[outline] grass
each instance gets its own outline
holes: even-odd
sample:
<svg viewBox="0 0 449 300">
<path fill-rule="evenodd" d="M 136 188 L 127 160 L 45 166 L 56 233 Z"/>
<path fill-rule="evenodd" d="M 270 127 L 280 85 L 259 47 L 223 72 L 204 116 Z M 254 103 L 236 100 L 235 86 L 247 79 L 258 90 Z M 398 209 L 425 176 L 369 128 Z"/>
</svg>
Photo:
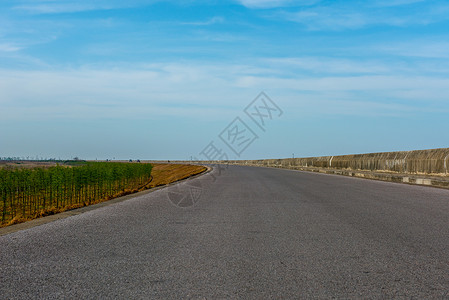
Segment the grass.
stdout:
<svg viewBox="0 0 449 300">
<path fill-rule="evenodd" d="M 152 175 L 153 179 L 147 187 L 151 188 L 168 184 L 174 182 L 205 172 L 207 168 L 203 166 L 194 165 L 172 164 L 153 164 Z"/>
</svg>

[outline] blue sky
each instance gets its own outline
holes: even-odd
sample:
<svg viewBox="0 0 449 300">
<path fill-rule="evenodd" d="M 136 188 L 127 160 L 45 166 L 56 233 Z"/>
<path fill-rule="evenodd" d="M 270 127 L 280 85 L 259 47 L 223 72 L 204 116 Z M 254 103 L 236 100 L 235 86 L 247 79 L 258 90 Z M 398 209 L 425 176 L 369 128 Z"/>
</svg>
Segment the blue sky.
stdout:
<svg viewBox="0 0 449 300">
<path fill-rule="evenodd" d="M 212 141 L 223 151 L 230 152 L 217 136 L 238 115 L 260 137 L 241 154 L 242 159 L 312 156 L 448 147 L 449 79 L 449 3 L 445 1 L 398 0 L 350 1 L 290 1 L 286 0 L 184 1 L 106 1 L 2 0 L 0 7 L 0 156 L 82 157 L 88 159 L 98 158 L 183 159 L 196 156 Z M 263 133 L 242 111 L 262 90 L 284 111 L 282 116 L 271 121 Z"/>
</svg>

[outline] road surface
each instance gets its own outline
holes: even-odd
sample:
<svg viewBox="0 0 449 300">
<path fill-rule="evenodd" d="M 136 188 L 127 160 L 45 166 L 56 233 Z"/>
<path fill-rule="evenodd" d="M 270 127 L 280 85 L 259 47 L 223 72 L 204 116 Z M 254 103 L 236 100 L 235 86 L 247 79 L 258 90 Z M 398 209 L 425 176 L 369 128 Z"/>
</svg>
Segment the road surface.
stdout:
<svg viewBox="0 0 449 300">
<path fill-rule="evenodd" d="M 274 299 L 298 298 L 303 299 L 380 299 L 449 299 L 449 190 L 398 184 L 338 176 L 277 169 L 231 166 L 226 170 L 215 170 L 210 174 L 122 202 L 33 228 L 0 237 L 0 298 L 7 299 Z"/>
</svg>

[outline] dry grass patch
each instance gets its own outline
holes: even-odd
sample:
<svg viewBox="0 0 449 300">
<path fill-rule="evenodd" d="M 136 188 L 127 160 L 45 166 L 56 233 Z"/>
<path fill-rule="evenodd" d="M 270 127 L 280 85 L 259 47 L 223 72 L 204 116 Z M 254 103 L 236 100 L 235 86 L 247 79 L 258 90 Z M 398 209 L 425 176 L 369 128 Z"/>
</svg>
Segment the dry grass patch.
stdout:
<svg viewBox="0 0 449 300">
<path fill-rule="evenodd" d="M 178 164 L 153 164 L 153 168 L 151 174 L 153 178 L 151 182 L 145 187 L 151 188 L 164 185 L 184 179 L 204 172 L 208 169 L 203 166 L 194 165 Z"/>
</svg>

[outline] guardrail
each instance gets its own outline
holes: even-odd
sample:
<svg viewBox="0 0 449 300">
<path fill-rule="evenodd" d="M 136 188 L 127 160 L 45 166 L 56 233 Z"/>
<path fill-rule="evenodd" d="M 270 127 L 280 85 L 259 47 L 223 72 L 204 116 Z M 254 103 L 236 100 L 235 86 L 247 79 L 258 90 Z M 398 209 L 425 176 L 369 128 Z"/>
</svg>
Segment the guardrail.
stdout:
<svg viewBox="0 0 449 300">
<path fill-rule="evenodd" d="M 296 167 L 307 168 L 307 167 L 355 170 L 378 171 L 412 174 L 443 175 L 448 175 L 449 161 L 449 148 L 410 151 L 390 152 L 351 155 L 331 156 L 300 158 L 276 159 L 250 160 L 233 160 L 226 162 L 232 164 L 288 168 Z"/>
</svg>

